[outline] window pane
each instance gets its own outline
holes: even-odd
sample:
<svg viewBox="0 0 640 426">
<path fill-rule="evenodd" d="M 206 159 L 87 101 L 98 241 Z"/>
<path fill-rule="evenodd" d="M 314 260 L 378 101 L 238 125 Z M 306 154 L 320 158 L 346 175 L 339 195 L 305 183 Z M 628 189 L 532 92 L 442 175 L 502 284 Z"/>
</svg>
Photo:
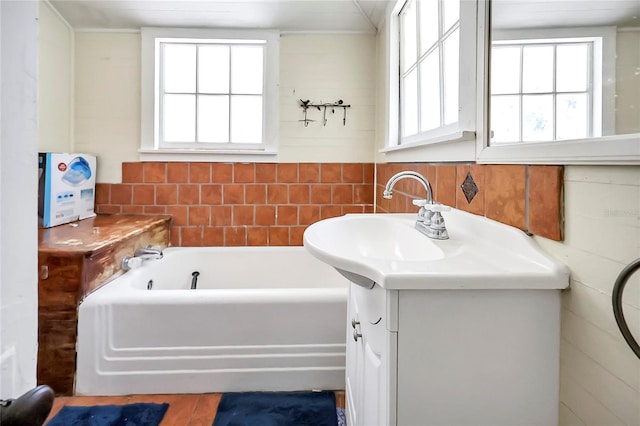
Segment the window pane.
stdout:
<svg viewBox="0 0 640 426">
<path fill-rule="evenodd" d="M 443 0 L 444 10 L 444 25 L 443 34 L 447 31 L 459 20 L 460 10 L 460 0 Z"/>
<path fill-rule="evenodd" d="M 403 136 L 407 136 L 417 134 L 418 130 L 418 113 L 417 74 L 417 69 L 414 69 L 404 80 L 402 98 L 402 109 L 401 113 L 403 120 Z"/>
<path fill-rule="evenodd" d="M 198 49 L 198 89 L 199 93 L 229 93 L 229 46 L 217 45 L 201 45 Z"/>
<path fill-rule="evenodd" d="M 584 44 L 582 45 L 566 45 L 557 47 L 557 92 L 580 91 L 586 91 L 588 84 L 588 46 Z"/>
<path fill-rule="evenodd" d="M 446 124 L 454 123 L 458 121 L 459 91 L 459 29 L 456 29 L 444 42 L 444 122 Z"/>
<path fill-rule="evenodd" d="M 219 96 L 198 96 L 198 142 L 209 142 L 224 143 L 229 142 L 229 97 L 225 95 Z"/>
<path fill-rule="evenodd" d="M 523 102 L 522 106 L 523 112 L 523 132 L 522 141 L 549 141 L 553 140 L 553 129 L 554 125 L 553 114 L 553 95 L 534 95 L 530 96 L 523 96 Z"/>
<path fill-rule="evenodd" d="M 406 71 L 417 62 L 417 41 L 416 18 L 416 11 L 414 1 L 409 1 L 404 12 L 401 16 L 402 37 L 401 41 L 402 49 L 402 69 L 404 73 Z"/>
<path fill-rule="evenodd" d="M 164 91 L 172 93 L 195 93 L 196 87 L 195 81 L 196 53 L 196 45 L 172 44 L 165 43 L 163 46 L 163 75 Z"/>
<path fill-rule="evenodd" d="M 262 96 L 231 96 L 231 143 L 262 143 Z"/>
<path fill-rule="evenodd" d="M 575 139 L 588 137 L 588 103 L 586 94 L 567 94 L 565 95 L 557 95 L 556 101 L 557 105 L 556 113 L 557 117 L 556 139 Z"/>
<path fill-rule="evenodd" d="M 432 47 L 439 38 L 438 19 L 438 0 L 422 0 L 419 5 L 420 9 L 419 17 L 420 23 L 420 54 L 422 55 Z"/>
<path fill-rule="evenodd" d="M 520 55 L 521 49 L 518 47 L 510 47 L 494 46 L 491 51 L 491 69 L 490 73 L 491 79 L 491 94 L 512 94 L 520 92 Z"/>
<path fill-rule="evenodd" d="M 439 72 L 439 49 L 436 49 L 426 57 L 420 65 L 420 131 L 424 131 L 436 128 L 440 126 L 440 95 Z"/>
<path fill-rule="evenodd" d="M 235 94 L 262 94 L 263 86 L 263 48 L 259 46 L 235 46 L 231 48 L 231 92 Z"/>
<path fill-rule="evenodd" d="M 492 135 L 491 143 L 512 142 L 516 142 L 520 140 L 520 130 L 519 126 L 520 120 L 520 96 L 491 96 L 491 127 Z"/>
<path fill-rule="evenodd" d="M 553 92 L 553 74 L 554 50 L 553 46 L 525 46 L 523 49 L 523 93 L 532 93 Z"/>
<path fill-rule="evenodd" d="M 163 116 L 164 127 L 163 132 L 164 141 L 169 142 L 195 142 L 195 106 L 196 95 L 164 95 Z"/>
</svg>

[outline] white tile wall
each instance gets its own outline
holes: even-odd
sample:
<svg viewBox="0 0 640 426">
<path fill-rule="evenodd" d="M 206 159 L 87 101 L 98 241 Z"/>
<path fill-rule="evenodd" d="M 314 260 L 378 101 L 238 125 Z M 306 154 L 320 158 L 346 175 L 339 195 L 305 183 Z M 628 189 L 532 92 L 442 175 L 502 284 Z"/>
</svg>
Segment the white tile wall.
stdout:
<svg viewBox="0 0 640 426">
<path fill-rule="evenodd" d="M 537 237 L 542 247 L 568 265 L 572 271 L 571 288 L 563 294 L 561 364 L 560 425 L 640 425 L 640 361 L 626 344 L 616 325 L 612 310 L 611 295 L 615 279 L 627 263 L 640 257 L 640 166 L 572 166 L 565 169 L 565 241 L 561 244 Z M 623 303 L 627 321 L 637 340 L 640 340 L 640 272 L 627 282 Z"/>
</svg>

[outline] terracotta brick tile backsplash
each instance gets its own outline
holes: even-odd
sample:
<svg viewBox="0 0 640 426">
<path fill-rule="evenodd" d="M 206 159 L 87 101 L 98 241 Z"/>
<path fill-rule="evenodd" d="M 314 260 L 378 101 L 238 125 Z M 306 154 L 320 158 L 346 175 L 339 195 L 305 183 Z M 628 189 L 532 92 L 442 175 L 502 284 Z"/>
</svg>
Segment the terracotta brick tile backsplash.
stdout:
<svg viewBox="0 0 640 426">
<path fill-rule="evenodd" d="M 412 205 L 413 198 L 424 198 L 426 192 L 420 182 L 410 179 L 398 181 L 391 200 L 381 198 L 384 185 L 393 174 L 405 170 L 413 170 L 425 176 L 431 183 L 435 199 L 441 203 L 511 225 L 533 234 L 556 240 L 563 239 L 562 195 L 563 191 L 563 166 L 494 165 L 407 163 L 372 164 L 367 163 L 190 163 L 139 162 L 122 164 L 123 183 L 117 184 L 96 184 L 96 211 L 100 213 L 172 214 L 171 244 L 175 246 L 300 245 L 307 226 L 317 221 L 350 213 L 371 213 L 374 209 L 374 190 L 376 195 L 376 212 L 414 212 L 418 209 Z M 471 192 L 462 190 L 463 184 L 471 186 Z"/>
<path fill-rule="evenodd" d="M 536 235 L 546 236 L 555 240 L 563 240 L 563 212 L 562 208 L 563 188 L 563 171 L 561 167 L 540 165 L 542 166 L 530 166 L 528 179 L 529 185 L 529 200 L 528 207 L 529 231 Z"/>
<path fill-rule="evenodd" d="M 172 214 L 171 245 L 178 246 L 302 245 L 302 236 L 307 226 L 319 220 L 351 213 L 373 212 L 374 164 L 345 163 L 219 163 L 138 162 L 122 164 L 123 182 L 119 184 L 96 184 L 96 209 L 98 213 L 117 213 L 132 212 L 144 214 Z"/>
<path fill-rule="evenodd" d="M 389 200 L 382 198 L 383 187 L 392 175 L 402 170 L 415 170 L 430 180 L 436 201 L 471 213 L 478 214 L 521 229 L 526 232 L 558 241 L 563 239 L 563 166 L 493 165 L 459 164 L 390 163 L 377 165 L 376 206 L 378 212 L 416 212 L 417 208 L 410 203 L 413 198 L 425 198 L 425 190 L 419 182 L 409 179 L 400 180 L 394 189 L 393 198 Z M 466 197 L 462 186 L 468 174 L 478 188 L 469 202 Z"/>
<path fill-rule="evenodd" d="M 189 163 L 167 163 L 167 182 L 172 183 L 184 183 L 188 182 L 189 170 Z M 136 163 L 126 163 L 122 166 L 133 164 Z"/>
<path fill-rule="evenodd" d="M 518 165 L 495 165 L 485 168 L 484 176 L 486 189 L 485 194 L 485 210 L 484 215 L 489 218 L 494 219 L 523 230 L 527 230 L 526 211 L 526 167 Z"/>
<path fill-rule="evenodd" d="M 167 168 L 167 163 L 139 163 L 142 168 L 142 174 L 144 182 L 149 183 L 162 183 L 166 182 L 167 174 L 166 172 Z"/>
</svg>

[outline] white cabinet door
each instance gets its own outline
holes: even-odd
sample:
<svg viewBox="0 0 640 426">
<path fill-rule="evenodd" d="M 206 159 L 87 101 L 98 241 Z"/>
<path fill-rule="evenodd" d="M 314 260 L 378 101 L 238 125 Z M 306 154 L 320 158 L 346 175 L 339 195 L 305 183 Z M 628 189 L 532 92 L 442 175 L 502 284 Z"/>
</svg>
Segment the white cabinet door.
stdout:
<svg viewBox="0 0 640 426">
<path fill-rule="evenodd" d="M 352 426 L 372 426 L 387 425 L 389 421 L 389 403 L 391 392 L 389 383 L 390 359 L 389 332 L 386 328 L 385 307 L 386 292 L 377 286 L 370 291 L 351 283 L 349 302 L 349 324 L 347 328 L 347 360 L 346 387 L 348 424 Z"/>
<path fill-rule="evenodd" d="M 386 360 L 382 353 L 377 353 L 371 345 L 363 333 L 362 356 L 362 389 L 360 401 L 361 405 L 360 408 L 359 425 L 374 426 L 381 426 L 386 424 L 387 400 L 388 386 L 387 386 L 384 373 L 388 367 L 384 364 Z"/>
<path fill-rule="evenodd" d="M 348 321 L 346 329 L 346 372 L 345 383 L 346 405 L 347 425 L 358 425 L 358 415 L 360 411 L 361 383 L 362 372 L 358 370 L 363 367 L 362 356 L 362 346 L 360 341 L 355 341 L 353 334 L 360 327 L 355 323 L 359 321 L 358 307 L 358 303 L 355 297 L 351 297 L 354 292 L 350 291 L 348 310 Z"/>
</svg>

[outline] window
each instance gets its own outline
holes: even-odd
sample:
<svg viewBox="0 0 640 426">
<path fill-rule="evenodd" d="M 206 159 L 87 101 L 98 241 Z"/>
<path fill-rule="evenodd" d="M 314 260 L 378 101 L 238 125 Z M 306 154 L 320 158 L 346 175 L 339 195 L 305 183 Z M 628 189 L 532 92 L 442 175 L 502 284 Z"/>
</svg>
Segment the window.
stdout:
<svg viewBox="0 0 640 426">
<path fill-rule="evenodd" d="M 477 89 L 487 93 L 484 117 L 492 123 L 480 123 L 486 130 L 478 134 L 476 162 L 490 164 L 638 164 L 640 160 L 640 135 L 633 128 L 621 129 L 620 121 L 626 112 L 620 99 L 622 94 L 632 92 L 626 78 L 620 78 L 620 64 L 627 63 L 626 54 L 634 51 L 618 41 L 630 30 L 617 25 L 633 15 L 617 14 L 615 18 L 599 20 L 601 26 L 583 26 L 585 13 L 592 11 L 592 5 L 583 2 L 557 0 L 553 2 L 521 2 L 497 1 L 485 2 L 478 14 L 484 13 L 490 36 L 486 50 L 478 59 L 489 65 L 487 61 L 490 57 L 493 63 L 500 62 L 500 67 L 485 67 L 481 72 L 489 72 L 489 78 L 482 79 L 487 86 Z M 579 75 L 571 84 L 580 83 L 581 89 L 564 87 L 556 70 L 546 73 L 554 87 L 550 92 L 535 91 L 524 87 L 525 76 L 519 70 L 526 70 L 523 62 L 511 76 L 517 77 L 510 84 L 521 84 L 524 88 L 514 91 L 500 87 L 509 83 L 503 79 L 506 73 L 502 66 L 509 67 L 506 61 L 494 58 L 508 52 L 499 52 L 510 47 L 520 48 L 520 62 L 524 61 L 524 48 L 537 46 L 542 50 L 552 44 L 554 52 L 553 64 L 557 67 L 580 68 L 577 63 L 561 64 L 563 53 L 557 54 L 561 47 L 568 47 L 578 53 L 579 62 L 584 64 L 585 50 L 588 65 L 587 76 L 583 71 L 576 71 Z M 537 127 L 524 130 L 528 119 L 524 113 L 525 107 L 532 111 L 531 104 L 524 106 L 524 96 L 541 96 L 546 103 L 546 115 L 534 114 L 530 117 Z M 558 97 L 570 97 L 576 94 L 576 102 L 565 104 L 564 114 L 558 114 Z M 505 99 L 499 99 L 500 95 L 520 97 L 508 108 Z M 506 114 L 512 115 L 512 126 L 507 126 Z M 496 84 L 501 93 L 493 93 Z M 547 139 L 555 132 L 556 140 Z M 588 88 L 584 90 L 585 77 Z M 494 111 L 497 102 L 499 112 Z M 548 112 L 550 104 L 554 112 Z M 495 71 L 503 77 L 494 76 Z"/>
<path fill-rule="evenodd" d="M 279 36 L 277 32 L 161 29 L 142 29 L 143 60 L 142 69 L 142 133 L 141 158 L 145 160 L 145 154 L 245 154 L 252 155 L 275 154 L 278 123 L 277 74 L 278 53 L 277 44 Z"/>
<path fill-rule="evenodd" d="M 254 144 L 262 143 L 263 79 L 264 40 L 246 42 L 227 42 L 223 40 L 195 40 L 186 43 L 175 39 L 158 39 L 160 53 L 159 58 L 159 79 L 158 83 L 160 119 L 160 145 L 166 147 L 184 145 L 241 143 Z"/>
<path fill-rule="evenodd" d="M 400 13 L 400 53 L 401 143 L 411 142 L 428 135 L 429 132 L 458 122 L 459 95 L 460 2 L 456 0 L 408 0 Z"/>
<path fill-rule="evenodd" d="M 540 39 L 536 40 L 494 42 L 491 59 L 491 144 L 522 142 L 537 142 L 585 138 L 601 135 L 600 117 L 602 108 L 594 95 L 594 87 L 600 87 L 600 82 L 593 82 L 599 74 L 594 70 L 594 43 L 602 40 L 588 39 Z"/>
<path fill-rule="evenodd" d="M 385 107 L 384 146 L 378 151 L 385 155 L 386 161 L 474 161 L 476 133 L 479 113 L 483 108 L 476 95 L 478 89 L 484 89 L 478 84 L 477 76 L 485 65 L 478 60 L 478 53 L 485 50 L 484 27 L 478 27 L 479 13 L 485 11 L 478 7 L 479 0 L 398 0 L 388 11 L 384 26 L 381 30 L 380 46 L 385 52 L 383 82 L 386 89 L 384 103 Z"/>
</svg>

